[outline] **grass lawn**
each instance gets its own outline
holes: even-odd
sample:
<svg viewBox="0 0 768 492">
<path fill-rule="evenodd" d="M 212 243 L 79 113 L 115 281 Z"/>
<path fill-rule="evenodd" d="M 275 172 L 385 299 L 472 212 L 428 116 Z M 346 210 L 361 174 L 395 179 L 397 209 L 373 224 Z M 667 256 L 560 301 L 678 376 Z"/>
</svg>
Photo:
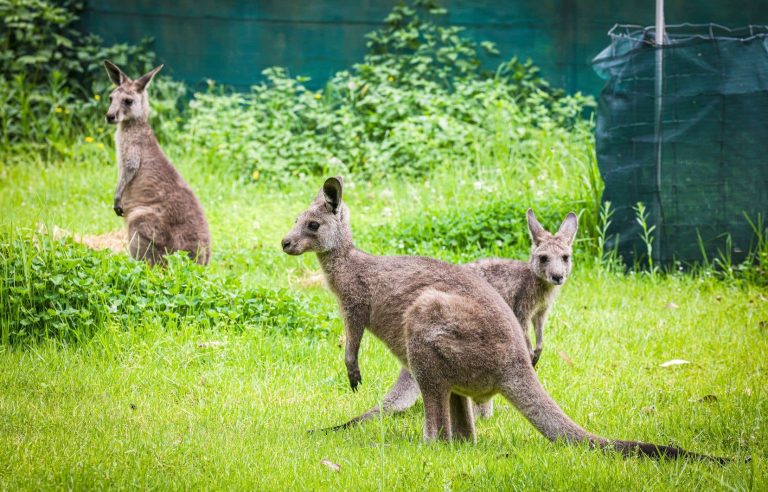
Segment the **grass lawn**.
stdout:
<svg viewBox="0 0 768 492">
<path fill-rule="evenodd" d="M 371 335 L 365 336 L 360 360 L 364 384 L 356 394 L 349 391 L 339 339 L 342 322 L 335 320 L 329 335 L 295 336 L 252 329 L 188 326 L 170 330 L 149 320 L 129 325 L 108 324 L 80 344 L 46 340 L 20 345 L 0 345 L 0 489 L 247 489 L 442 490 L 537 489 L 768 490 L 768 291 L 752 285 L 680 274 L 653 277 L 611 273 L 582 256 L 550 315 L 539 373 L 543 385 L 575 421 L 603 436 L 676 444 L 693 451 L 753 460 L 721 466 L 706 463 L 628 458 L 547 441 L 506 402 L 497 396 L 497 414 L 478 424 L 478 445 L 421 442 L 422 407 L 335 434 L 307 433 L 311 429 L 340 423 L 379 401 L 398 374 L 395 359 Z M 293 258 L 279 252 L 279 241 L 322 183 L 315 178 L 286 189 L 259 184 L 243 185 L 199 172 L 178 153 L 174 158 L 206 208 L 214 239 L 210 275 L 234 275 L 244 287 L 271 286 L 310 296 L 313 311 L 334 311 L 335 299 L 311 278 L 320 269 L 312 256 Z M 0 164 L 0 227 L 4 232 L 36 229 L 40 223 L 81 233 L 100 234 L 120 228 L 123 221 L 111 212 L 111 197 L 116 175 L 112 155 L 88 153 L 60 165 L 44 166 L 33 163 Z M 361 247 L 378 252 L 396 252 L 396 245 L 376 240 L 381 226 L 417 219 L 425 208 L 477 206 L 484 198 L 473 183 L 487 178 L 481 170 L 465 169 L 425 182 L 356 182 L 346 192 Z M 521 203 L 544 203 L 547 197 L 516 189 Z M 448 260 L 467 259 L 454 250 L 425 251 Z M 689 364 L 660 367 L 670 359 L 685 359 Z M 323 464 L 322 459 L 339 465 L 338 470 Z"/>
</svg>

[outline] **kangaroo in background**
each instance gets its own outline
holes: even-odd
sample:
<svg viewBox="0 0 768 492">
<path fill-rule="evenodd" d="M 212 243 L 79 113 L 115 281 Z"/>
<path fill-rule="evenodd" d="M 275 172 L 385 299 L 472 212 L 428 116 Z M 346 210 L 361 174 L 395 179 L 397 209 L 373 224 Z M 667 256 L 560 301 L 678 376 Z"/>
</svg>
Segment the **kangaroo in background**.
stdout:
<svg viewBox="0 0 768 492">
<path fill-rule="evenodd" d="M 532 240 L 532 249 L 529 262 L 500 259 L 484 259 L 469 263 L 463 266 L 487 281 L 502 297 L 512 309 L 520 325 L 531 356 L 533 367 L 537 364 L 542 350 L 543 328 L 547 314 L 560 288 L 572 270 L 572 246 L 578 226 L 577 216 L 572 212 L 567 215 L 556 234 L 549 234 L 539 223 L 531 209 L 527 212 L 528 229 Z M 420 395 L 417 384 L 407 369 L 403 366 L 395 384 L 382 399 L 381 406 L 377 406 L 343 424 L 322 430 L 339 430 L 372 418 L 382 413 L 400 413 L 413 406 Z M 486 418 L 493 414 L 493 400 L 475 407 L 477 415 Z M 534 351 L 528 332 L 532 322 L 536 336 L 536 348 Z"/>
<path fill-rule="evenodd" d="M 475 441 L 475 433 L 472 400 L 482 403 L 501 392 L 543 435 L 552 440 L 564 439 L 567 443 L 585 443 L 593 447 L 615 449 L 625 454 L 723 460 L 689 452 L 676 447 L 608 439 L 587 432 L 566 415 L 544 390 L 537 379 L 520 325 L 504 299 L 485 281 L 465 268 L 429 258 L 404 256 L 384 257 L 367 254 L 353 246 L 348 209 L 342 201 L 342 179 L 328 178 L 317 197 L 282 241 L 282 250 L 291 255 L 315 252 L 331 289 L 337 297 L 344 318 L 346 335 L 345 364 L 353 392 L 361 382 L 358 355 L 361 338 L 366 327 L 379 338 L 413 375 L 423 396 L 425 413 L 424 440 L 461 438 Z"/>
<path fill-rule="evenodd" d="M 556 234 L 550 234 L 538 222 L 532 209 L 527 210 L 527 221 L 532 243 L 532 251 L 528 262 L 514 260 L 494 259 L 482 259 L 466 265 L 498 291 L 514 312 L 523 329 L 523 333 L 531 355 L 534 368 L 541 356 L 543 341 L 543 327 L 549 310 L 560 288 L 565 282 L 572 269 L 572 246 L 578 227 L 578 218 L 572 211 L 567 215 Z M 532 322 L 536 338 L 536 349 L 532 347 L 529 331 Z"/>
<path fill-rule="evenodd" d="M 164 255 L 179 251 L 186 251 L 195 262 L 206 265 L 210 258 L 210 235 L 208 225 L 200 202 L 163 152 L 148 122 L 149 108 L 148 85 L 163 66 L 159 66 L 134 81 L 126 75 L 113 63 L 104 60 L 104 65 L 111 81 L 117 86 L 109 96 L 110 106 L 106 116 L 107 123 L 118 125 L 115 134 L 119 178 L 114 197 L 113 209 L 117 215 L 125 217 L 128 227 L 129 252 L 133 258 L 145 260 L 150 264 L 164 263 Z"/>
</svg>

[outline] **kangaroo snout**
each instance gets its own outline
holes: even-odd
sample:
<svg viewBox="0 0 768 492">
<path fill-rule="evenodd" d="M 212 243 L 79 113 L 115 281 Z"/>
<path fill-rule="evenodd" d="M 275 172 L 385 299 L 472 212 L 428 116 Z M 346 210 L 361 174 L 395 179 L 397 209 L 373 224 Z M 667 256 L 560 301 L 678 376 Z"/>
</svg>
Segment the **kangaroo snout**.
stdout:
<svg viewBox="0 0 768 492">
<path fill-rule="evenodd" d="M 282 248 L 285 253 L 293 256 L 301 254 L 297 249 L 299 242 L 286 237 L 281 242 Z"/>
<path fill-rule="evenodd" d="M 114 124 L 116 121 L 116 115 L 111 113 L 107 113 L 105 117 L 107 122 L 111 124 Z"/>
<path fill-rule="evenodd" d="M 553 284 L 559 285 L 563 283 L 563 277 L 562 275 L 558 275 L 554 274 L 552 275 L 551 276 L 551 280 Z"/>
</svg>

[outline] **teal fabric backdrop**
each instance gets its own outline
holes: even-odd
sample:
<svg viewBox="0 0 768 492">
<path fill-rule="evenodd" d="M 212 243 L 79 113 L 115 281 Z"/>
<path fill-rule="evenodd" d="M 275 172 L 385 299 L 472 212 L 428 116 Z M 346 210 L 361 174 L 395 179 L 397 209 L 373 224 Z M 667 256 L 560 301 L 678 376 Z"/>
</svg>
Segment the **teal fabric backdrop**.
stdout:
<svg viewBox="0 0 768 492">
<path fill-rule="evenodd" d="M 169 74 L 195 85 L 211 79 L 243 89 L 261 80 L 261 70 L 274 65 L 287 67 L 292 75 L 306 75 L 312 78 L 311 86 L 318 87 L 332 74 L 361 59 L 365 51 L 364 35 L 378 26 L 396 2 L 383 0 L 274 0 L 270 1 L 158 0 L 89 0 L 82 21 L 83 30 L 101 35 L 107 42 L 135 42 L 147 36 L 155 39 L 154 47 Z M 503 1 L 481 0 L 450 0 L 440 3 L 449 10 L 445 22 L 466 27 L 468 35 L 478 40 L 490 40 L 496 43 L 504 59 L 513 56 L 532 58 L 552 85 L 597 95 L 604 83 L 592 70 L 590 60 L 611 42 L 605 33 L 616 23 L 653 24 L 655 1 L 587 0 L 517 0 Z M 692 22 L 714 22 L 733 27 L 751 24 L 768 24 L 768 0 L 667 0 L 667 19 L 669 23 Z"/>
</svg>

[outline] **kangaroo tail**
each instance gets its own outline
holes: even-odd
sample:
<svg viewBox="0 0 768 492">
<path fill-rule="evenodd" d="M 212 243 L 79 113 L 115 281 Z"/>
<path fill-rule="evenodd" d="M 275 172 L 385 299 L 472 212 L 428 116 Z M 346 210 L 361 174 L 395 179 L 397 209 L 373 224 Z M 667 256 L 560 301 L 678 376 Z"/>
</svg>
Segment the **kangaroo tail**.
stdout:
<svg viewBox="0 0 768 492">
<path fill-rule="evenodd" d="M 682 459 L 692 459 L 704 461 L 710 461 L 721 464 L 726 464 L 732 461 L 728 458 L 712 456 L 691 452 L 678 447 L 652 444 L 648 443 L 632 441 L 616 440 L 611 440 L 610 445 L 616 450 L 627 456 L 636 455 L 640 455 L 652 458 Z"/>
<path fill-rule="evenodd" d="M 626 456 L 639 455 L 654 458 L 667 458 L 671 459 L 686 458 L 712 461 L 723 464 L 731 461 L 725 458 L 714 457 L 690 452 L 680 448 L 632 441 L 612 440 L 589 433 L 568 417 L 557 404 L 546 392 L 538 380 L 532 367 L 528 364 L 516 367 L 514 371 L 515 376 L 510 378 L 502 393 L 544 436 L 553 441 L 562 439 L 573 444 L 585 443 L 592 447 L 606 450 L 614 449 Z"/>
</svg>

